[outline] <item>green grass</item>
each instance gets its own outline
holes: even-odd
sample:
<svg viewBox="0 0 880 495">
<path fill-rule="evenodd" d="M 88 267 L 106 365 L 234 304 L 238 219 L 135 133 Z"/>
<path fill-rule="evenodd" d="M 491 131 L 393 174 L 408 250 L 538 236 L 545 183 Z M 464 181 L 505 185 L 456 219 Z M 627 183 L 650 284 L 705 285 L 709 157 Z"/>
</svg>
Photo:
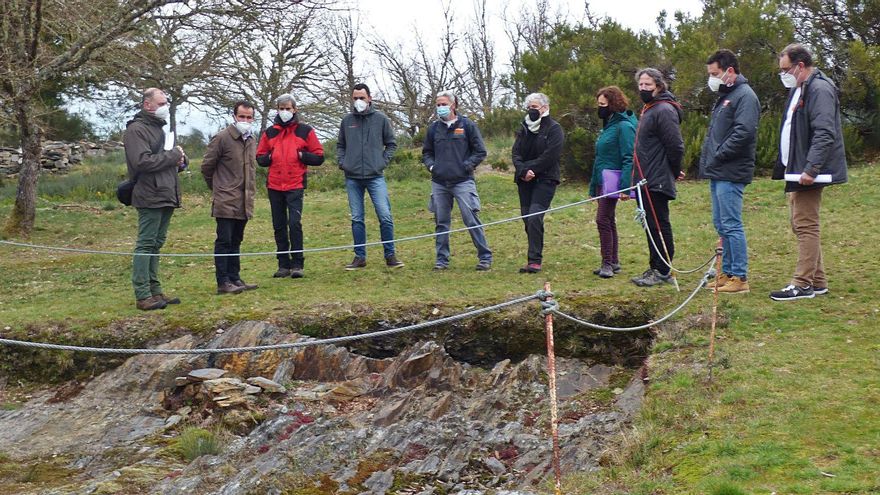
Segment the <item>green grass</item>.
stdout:
<svg viewBox="0 0 880 495">
<path fill-rule="evenodd" d="M 201 456 L 206 455 L 217 455 L 221 450 L 220 440 L 217 434 L 207 430 L 199 428 L 190 427 L 185 429 L 175 440 L 174 445 L 174 450 L 184 459 L 188 461 L 192 461 Z"/>
<path fill-rule="evenodd" d="M 646 401 L 630 432 L 608 454 L 599 473 L 566 477 L 566 493 L 696 494 L 781 493 L 880 493 L 880 346 L 877 331 L 880 306 L 876 277 L 880 237 L 880 167 L 852 168 L 850 185 L 828 188 L 822 203 L 823 250 L 832 293 L 812 300 L 783 303 L 772 302 L 766 294 L 787 284 L 796 259 L 796 243 L 788 225 L 788 212 L 781 184 L 761 178 L 746 189 L 745 223 L 749 240 L 751 294 L 723 296 L 713 382 L 707 382 L 709 293 L 701 294 L 686 311 L 683 325 L 669 325 L 660 332 L 648 367 L 651 378 Z M 466 233 L 452 235 L 452 270 L 434 274 L 432 239 L 398 244 L 398 254 L 408 265 L 400 270 L 386 270 L 378 248 L 369 248 L 368 268 L 354 273 L 341 269 L 353 253 L 340 251 L 306 254 L 306 279 L 271 279 L 276 264 L 272 257 L 243 258 L 243 277 L 261 288 L 238 296 L 215 296 L 212 258 L 162 258 L 162 279 L 168 293 L 182 297 L 183 305 L 147 315 L 136 310 L 130 285 L 130 258 L 47 252 L 0 246 L 0 328 L 4 336 L 27 337 L 38 334 L 66 341 L 84 333 L 111 344 L 128 327 L 159 337 L 187 331 L 205 331 L 243 319 L 318 321 L 352 313 L 423 319 L 436 307 L 445 315 L 535 292 L 548 279 L 563 306 L 575 297 L 603 301 L 606 297 L 651 299 L 661 311 L 675 306 L 700 277 L 680 276 L 683 292 L 677 294 L 670 286 L 639 290 L 627 281 L 648 265 L 644 235 L 632 219 L 633 202 L 617 207 L 623 274 L 604 282 L 590 273 L 600 260 L 592 204 L 553 213 L 546 220 L 545 270 L 538 277 L 517 274 L 525 260 L 526 239 L 520 222 L 493 227 L 486 232 L 496 260 L 491 273 L 474 272 L 475 251 Z M 79 192 L 43 197 L 31 243 L 130 252 L 134 243 L 136 215 L 131 208 L 106 208 L 107 200 Z M 339 171 L 331 165 L 312 179 L 305 201 L 304 228 L 307 248 L 351 243 L 348 209 Z M 710 255 L 716 241 L 705 182 L 685 182 L 671 208 L 679 267 L 697 266 Z M 433 231 L 433 222 L 425 207 L 430 188 L 426 173 L 411 161 L 399 163 L 389 183 L 398 238 Z M 209 202 L 195 167 L 183 206 L 173 217 L 165 252 L 211 252 L 215 232 Z M 518 198 L 510 174 L 483 173 L 478 180 L 485 222 L 518 215 Z M 274 250 L 267 200 L 261 192 L 242 247 L 246 251 Z M 558 190 L 554 206 L 584 198 L 586 184 L 567 184 Z M 379 238 L 376 218 L 367 214 L 369 241 Z M 0 217 L 9 215 L 11 197 L 0 193 Z M 496 146 L 492 156 L 503 159 L 503 146 Z"/>
</svg>

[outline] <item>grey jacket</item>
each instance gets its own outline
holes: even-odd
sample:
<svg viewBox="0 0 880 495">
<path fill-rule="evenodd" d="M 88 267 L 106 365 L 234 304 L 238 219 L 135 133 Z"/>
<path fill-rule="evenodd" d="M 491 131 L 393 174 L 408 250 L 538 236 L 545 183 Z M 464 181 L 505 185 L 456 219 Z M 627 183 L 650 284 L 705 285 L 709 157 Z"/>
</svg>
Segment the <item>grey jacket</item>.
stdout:
<svg viewBox="0 0 880 495">
<path fill-rule="evenodd" d="M 132 207 L 144 208 L 180 207 L 180 191 L 178 179 L 178 163 L 182 155 L 178 149 L 164 150 L 165 135 L 162 127 L 166 122 L 143 110 L 128 122 L 123 140 L 129 178 L 138 177 L 132 193 Z"/>
<path fill-rule="evenodd" d="M 752 181 L 755 167 L 757 132 L 760 115 L 760 105 L 756 95 L 749 85 L 747 79 L 740 74 L 736 78 L 734 85 L 729 88 L 723 87 L 713 110 L 707 134 L 703 144 L 700 160 L 700 176 L 709 179 L 748 184 Z"/>
<path fill-rule="evenodd" d="M 676 198 L 676 187 L 675 182 L 681 170 L 684 148 L 680 127 L 683 116 L 683 110 L 670 92 L 666 91 L 657 95 L 652 102 L 644 106 L 637 130 L 632 183 L 634 184 L 643 178 L 647 179 L 647 186 L 649 191 L 663 194 L 672 199 Z"/>
<path fill-rule="evenodd" d="M 804 172 L 813 177 L 822 174 L 832 174 L 832 184 L 845 183 L 848 179 L 840 110 L 837 88 L 832 81 L 816 69 L 810 77 L 803 83 L 799 102 L 794 112 L 790 136 L 790 152 L 787 167 L 783 166 L 780 155 L 773 173 L 773 179 L 783 179 L 785 173 L 800 174 Z M 795 182 L 786 182 L 785 192 L 822 187 L 829 184 L 816 184 L 805 186 Z M 785 107 L 786 111 L 796 90 L 791 88 Z M 787 116 L 787 111 L 783 113 L 782 128 Z"/>
<path fill-rule="evenodd" d="M 363 113 L 357 112 L 350 113 L 343 118 L 340 126 L 337 143 L 337 159 L 339 166 L 344 172 L 347 178 L 358 179 L 367 179 L 382 176 L 385 168 L 388 164 L 397 148 L 394 133 L 389 119 L 382 112 L 376 111 L 371 105 Z"/>
</svg>

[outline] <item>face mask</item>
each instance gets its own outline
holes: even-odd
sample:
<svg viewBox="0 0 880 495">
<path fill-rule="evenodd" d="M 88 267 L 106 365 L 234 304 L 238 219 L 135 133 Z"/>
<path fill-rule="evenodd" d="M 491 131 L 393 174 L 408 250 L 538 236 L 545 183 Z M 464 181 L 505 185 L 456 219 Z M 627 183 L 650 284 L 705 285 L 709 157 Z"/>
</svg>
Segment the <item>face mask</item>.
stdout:
<svg viewBox="0 0 880 495">
<path fill-rule="evenodd" d="M 354 108 L 357 112 L 363 112 L 368 108 L 369 104 L 364 100 L 355 100 L 353 104 Z"/>
<path fill-rule="evenodd" d="M 709 76 L 708 81 L 708 87 L 714 92 L 718 92 L 720 87 L 723 82 L 721 78 L 713 76 Z"/>
<path fill-rule="evenodd" d="M 450 107 L 443 105 L 445 106 L 440 106 L 436 107 L 436 112 L 439 118 L 443 119 L 444 120 L 450 115 L 451 111 Z"/>
<path fill-rule="evenodd" d="M 238 121 L 234 123 L 236 128 L 242 135 L 246 135 L 251 133 L 253 127 L 251 123 L 242 121 Z"/>
<path fill-rule="evenodd" d="M 608 106 L 601 106 L 597 108 L 597 114 L 599 118 L 603 120 L 607 120 L 612 114 L 613 113 Z"/>
<path fill-rule="evenodd" d="M 278 116 L 281 120 L 281 121 L 285 123 L 289 121 L 293 118 L 294 114 L 293 112 L 286 110 L 282 110 L 278 112 Z"/>
<path fill-rule="evenodd" d="M 541 119 L 541 113 L 539 109 L 531 108 L 529 109 L 528 110 L 528 118 L 533 122 L 535 122 Z"/>
<path fill-rule="evenodd" d="M 654 95 L 652 90 L 640 90 L 639 95 L 641 100 L 645 103 L 649 103 L 654 99 Z"/>
<path fill-rule="evenodd" d="M 797 86 L 797 78 L 794 74 L 788 73 L 784 73 L 779 75 L 782 83 L 784 87 L 791 89 Z"/>
<path fill-rule="evenodd" d="M 160 119 L 167 121 L 170 115 L 170 109 L 167 104 L 157 108 L 153 113 L 154 116 Z"/>
</svg>

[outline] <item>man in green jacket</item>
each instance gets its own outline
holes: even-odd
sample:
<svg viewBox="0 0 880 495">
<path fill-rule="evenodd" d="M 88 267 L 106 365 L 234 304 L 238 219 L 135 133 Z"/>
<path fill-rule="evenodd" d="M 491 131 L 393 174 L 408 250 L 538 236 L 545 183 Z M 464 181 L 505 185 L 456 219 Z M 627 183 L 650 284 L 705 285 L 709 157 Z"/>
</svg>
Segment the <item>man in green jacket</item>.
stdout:
<svg viewBox="0 0 880 495">
<path fill-rule="evenodd" d="M 165 150 L 166 137 L 163 128 L 169 120 L 169 108 L 167 96 L 161 89 L 150 88 L 144 91 L 142 99 L 142 109 L 128 124 L 123 138 L 129 179 L 136 181 L 132 195 L 132 205 L 138 210 L 138 234 L 132 268 L 132 279 L 136 300 L 136 307 L 141 310 L 163 309 L 168 304 L 180 304 L 180 299 L 166 296 L 163 292 L 158 276 L 159 252 L 165 241 L 170 220 L 175 208 L 180 208 L 180 192 L 177 173 L 185 169 L 187 162 L 186 156 L 182 148 L 178 146 Z"/>
<path fill-rule="evenodd" d="M 212 215 L 216 221 L 216 237 L 214 251 L 215 255 L 215 269 L 218 294 L 236 294 L 257 288 L 257 284 L 247 284 L 240 278 L 240 247 L 247 222 L 253 215 L 255 189 L 256 151 L 256 140 L 253 135 L 254 107 L 250 102 L 238 101 L 233 106 L 233 123 L 218 133 L 208 145 L 202 164 L 201 171 L 212 194 Z"/>
</svg>

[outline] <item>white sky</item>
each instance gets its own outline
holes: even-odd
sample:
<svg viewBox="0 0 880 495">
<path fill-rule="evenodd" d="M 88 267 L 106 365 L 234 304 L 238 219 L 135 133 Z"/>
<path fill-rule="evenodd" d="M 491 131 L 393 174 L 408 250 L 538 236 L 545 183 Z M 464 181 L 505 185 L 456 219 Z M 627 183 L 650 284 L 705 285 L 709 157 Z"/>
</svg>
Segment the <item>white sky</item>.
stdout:
<svg viewBox="0 0 880 495">
<path fill-rule="evenodd" d="M 399 42 L 406 48 L 414 46 L 413 38 L 416 28 L 430 49 L 436 49 L 431 40 L 439 40 L 444 23 L 443 16 L 443 3 L 439 0 L 351 0 L 351 6 L 360 18 L 361 38 L 378 34 L 392 46 Z M 699 0 L 656 0 L 648 2 L 633 0 L 591 0 L 589 4 L 592 15 L 599 18 L 610 17 L 625 26 L 637 31 L 646 30 L 653 33 L 657 32 L 656 18 L 661 10 L 666 10 L 670 23 L 676 10 L 693 15 L 700 15 L 703 3 Z M 515 20 L 524 6 L 534 9 L 535 0 L 487 0 L 490 34 L 494 40 L 501 71 L 505 73 L 510 48 L 504 29 L 504 15 Z M 199 128 L 207 134 L 212 134 L 218 126 L 201 112 L 181 107 L 177 120 L 186 123 L 179 126 L 179 132 L 184 135 L 193 127 Z M 584 0 L 552 0 L 552 9 L 561 13 L 572 23 L 584 20 Z M 457 31 L 464 32 L 474 15 L 474 0 L 451 0 Z M 73 105 L 78 110 L 84 107 Z"/>
</svg>

